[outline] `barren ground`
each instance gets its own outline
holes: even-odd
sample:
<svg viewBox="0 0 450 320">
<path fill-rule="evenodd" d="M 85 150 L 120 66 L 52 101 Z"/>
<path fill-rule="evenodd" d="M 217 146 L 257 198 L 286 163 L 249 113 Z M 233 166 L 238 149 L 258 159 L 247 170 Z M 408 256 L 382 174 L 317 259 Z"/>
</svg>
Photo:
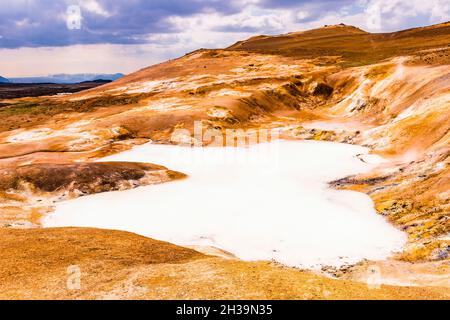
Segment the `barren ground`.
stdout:
<svg viewBox="0 0 450 320">
<path fill-rule="evenodd" d="M 450 246 L 449 197 L 450 111 L 449 23 L 380 35 L 368 34 L 353 27 L 335 26 L 277 37 L 256 37 L 222 50 L 199 50 L 183 57 L 144 69 L 107 85 L 68 96 L 7 99 L 0 100 L 0 198 L 1 241 L 0 286 L 3 298 L 317 298 L 369 299 L 399 298 L 448 299 Z M 377 211 L 395 226 L 406 232 L 409 240 L 404 252 L 387 261 L 371 261 L 343 270 L 325 270 L 341 279 L 335 279 L 264 262 L 250 263 L 203 255 L 191 250 L 122 232 L 90 229 L 40 229 L 40 218 L 51 210 L 54 202 L 81 196 L 85 194 L 138 187 L 140 185 L 166 182 L 184 175 L 156 165 L 122 163 L 93 165 L 93 161 L 149 141 L 156 143 L 207 143 L 212 141 L 196 141 L 194 134 L 172 135 L 175 129 L 193 130 L 193 121 L 201 121 L 205 128 L 223 132 L 227 129 L 255 129 L 285 128 L 281 138 L 335 141 L 368 146 L 374 154 L 383 155 L 389 161 L 370 173 L 333 181 L 330 186 L 365 192 L 373 199 Z M 383 286 L 376 290 L 367 286 L 367 266 L 378 266 L 386 282 L 408 286 Z M 82 272 L 82 290 L 70 291 L 65 287 L 68 265 L 77 264 Z"/>
</svg>

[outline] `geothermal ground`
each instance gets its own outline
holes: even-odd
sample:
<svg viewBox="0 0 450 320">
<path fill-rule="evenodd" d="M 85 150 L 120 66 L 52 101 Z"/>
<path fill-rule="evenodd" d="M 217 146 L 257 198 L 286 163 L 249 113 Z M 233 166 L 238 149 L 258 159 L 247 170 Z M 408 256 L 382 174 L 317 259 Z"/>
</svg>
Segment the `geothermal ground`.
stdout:
<svg viewBox="0 0 450 320">
<path fill-rule="evenodd" d="M 44 219 L 44 227 L 79 226 L 123 230 L 185 246 L 212 247 L 228 252 L 240 259 L 248 261 L 272 260 L 287 266 L 319 269 L 324 266 L 340 266 L 359 262 L 364 259 L 383 259 L 400 250 L 406 237 L 376 214 L 371 199 L 364 194 L 351 191 L 333 190 L 327 187 L 327 182 L 350 174 L 366 172 L 374 167 L 362 162 L 355 156 L 364 152 L 364 148 L 328 142 L 314 142 L 274 141 L 245 148 L 228 147 L 224 148 L 197 148 L 147 144 L 103 160 L 114 161 L 153 161 L 189 174 L 187 179 L 158 186 L 144 187 L 117 193 L 102 193 L 58 204 L 54 214 Z"/>
<path fill-rule="evenodd" d="M 401 299 L 406 298 L 448 299 L 450 282 L 449 162 L 450 148 L 450 23 L 386 34 L 371 34 L 350 26 L 340 25 L 274 37 L 257 36 L 222 50 L 199 50 L 175 60 L 152 66 L 100 87 L 65 96 L 0 100 L 0 229 L 1 237 L 0 290 L 2 298 L 183 298 Z M 237 156 L 231 164 L 211 163 L 210 153 L 233 149 L 237 154 L 269 145 L 284 147 L 252 165 Z M 68 272 L 75 266 L 81 273 L 81 286 L 73 291 L 67 285 Z M 244 204 L 242 193 L 255 185 L 267 187 L 260 196 L 253 192 Z M 260 132 L 278 131 L 277 139 L 264 140 Z M 201 161 L 191 159 L 196 152 L 209 154 Z M 85 227 L 112 228 L 117 231 Z"/>
</svg>

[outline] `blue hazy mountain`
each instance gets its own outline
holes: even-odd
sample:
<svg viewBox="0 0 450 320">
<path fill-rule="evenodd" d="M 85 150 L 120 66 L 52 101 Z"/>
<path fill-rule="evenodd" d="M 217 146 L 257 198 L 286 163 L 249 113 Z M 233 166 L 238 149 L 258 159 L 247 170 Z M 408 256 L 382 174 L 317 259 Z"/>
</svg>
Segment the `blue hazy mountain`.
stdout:
<svg viewBox="0 0 450 320">
<path fill-rule="evenodd" d="M 9 83 L 10 81 L 9 80 L 5 78 L 0 76 L 0 83 Z"/>
<path fill-rule="evenodd" d="M 111 74 L 85 74 L 57 74 L 45 76 L 33 77 L 25 77 L 9 78 L 9 81 L 13 83 L 52 83 L 65 84 L 78 83 L 87 81 L 102 80 L 109 80 L 113 81 L 120 78 L 125 75 L 121 73 Z"/>
</svg>

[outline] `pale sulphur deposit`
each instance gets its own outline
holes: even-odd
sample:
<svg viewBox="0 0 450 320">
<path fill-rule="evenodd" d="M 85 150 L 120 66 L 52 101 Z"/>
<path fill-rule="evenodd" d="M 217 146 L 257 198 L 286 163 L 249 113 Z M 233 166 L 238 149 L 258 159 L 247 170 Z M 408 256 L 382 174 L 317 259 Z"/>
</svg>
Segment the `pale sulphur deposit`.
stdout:
<svg viewBox="0 0 450 320">
<path fill-rule="evenodd" d="M 162 145 L 146 144 L 128 151 L 106 158 L 101 161 L 131 161 L 155 163 L 188 174 L 186 179 L 168 183 L 137 188 L 132 190 L 97 194 L 59 203 L 54 213 L 44 220 L 44 227 L 77 226 L 124 230 L 181 245 L 211 246 L 225 250 L 244 260 L 273 260 L 290 266 L 307 267 L 318 267 L 322 265 L 340 266 L 346 263 L 354 263 L 364 259 L 383 259 L 402 247 L 406 239 L 405 235 L 376 214 L 371 199 L 362 193 L 329 189 L 327 182 L 353 174 L 366 172 L 378 164 L 374 156 L 366 163 L 357 158 L 357 154 L 366 154 L 368 150 L 361 147 L 335 143 L 315 142 L 277 141 L 244 148 L 196 148 Z"/>
</svg>

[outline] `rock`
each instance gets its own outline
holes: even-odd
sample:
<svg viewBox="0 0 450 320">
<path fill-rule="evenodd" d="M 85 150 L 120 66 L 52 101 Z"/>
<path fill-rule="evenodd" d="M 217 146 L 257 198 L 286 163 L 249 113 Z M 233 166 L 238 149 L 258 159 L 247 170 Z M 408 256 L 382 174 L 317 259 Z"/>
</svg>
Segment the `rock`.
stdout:
<svg viewBox="0 0 450 320">
<path fill-rule="evenodd" d="M 324 83 L 318 83 L 313 92 L 313 95 L 316 96 L 323 96 L 323 97 L 327 98 L 332 95 L 334 89 L 330 86 Z"/>
</svg>

